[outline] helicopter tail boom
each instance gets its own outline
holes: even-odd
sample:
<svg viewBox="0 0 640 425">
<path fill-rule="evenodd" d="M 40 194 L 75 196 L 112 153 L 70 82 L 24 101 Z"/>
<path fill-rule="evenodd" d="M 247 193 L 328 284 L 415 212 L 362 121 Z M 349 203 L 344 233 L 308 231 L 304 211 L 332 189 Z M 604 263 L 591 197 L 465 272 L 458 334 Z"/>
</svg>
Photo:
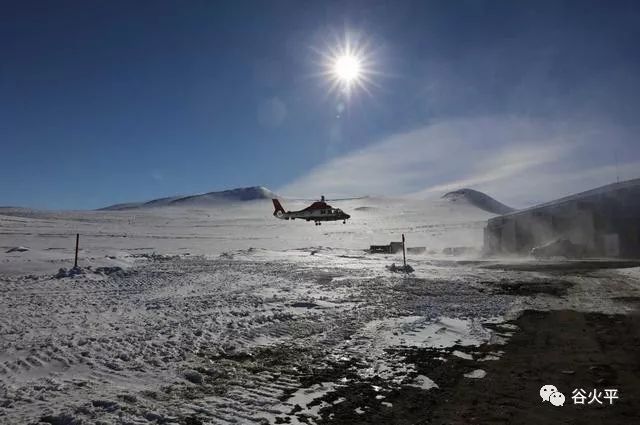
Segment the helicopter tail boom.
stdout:
<svg viewBox="0 0 640 425">
<path fill-rule="evenodd" d="M 274 206 L 275 210 L 273 214 L 273 215 L 277 217 L 285 213 L 285 211 L 278 199 L 272 199 Z"/>
</svg>

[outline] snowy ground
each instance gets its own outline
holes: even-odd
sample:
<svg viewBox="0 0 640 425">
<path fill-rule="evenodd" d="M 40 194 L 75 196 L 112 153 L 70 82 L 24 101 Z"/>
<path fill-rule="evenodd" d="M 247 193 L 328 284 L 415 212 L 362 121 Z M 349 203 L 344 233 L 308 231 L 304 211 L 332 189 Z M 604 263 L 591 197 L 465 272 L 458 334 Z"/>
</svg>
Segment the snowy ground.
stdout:
<svg viewBox="0 0 640 425">
<path fill-rule="evenodd" d="M 454 204 L 446 201 L 430 202 L 394 202 L 384 199 L 366 198 L 352 201 L 332 202 L 333 206 L 344 209 L 354 217 L 345 225 L 340 222 L 326 223 L 318 227 L 306 222 L 277 220 L 272 216 L 273 208 L 271 201 L 259 201 L 209 209 L 169 208 L 115 212 L 47 212 L 5 208 L 0 208 L 0 253 L 17 246 L 28 247 L 31 251 L 10 253 L 0 257 L 0 271 L 6 273 L 50 272 L 52 267 L 67 267 L 72 259 L 76 232 L 81 234 L 81 256 L 85 265 L 127 265 L 136 254 L 204 255 L 210 257 L 240 249 L 257 248 L 285 250 L 315 246 L 358 249 L 366 248 L 372 244 L 385 244 L 393 240 L 400 240 L 402 231 L 407 234 L 408 246 L 425 246 L 439 252 L 446 246 L 481 245 L 484 221 L 492 215 L 471 206 Z M 293 210 L 305 207 L 309 202 L 284 202 L 284 208 Z"/>
<path fill-rule="evenodd" d="M 478 356 L 473 347 L 487 342 L 500 344 L 516 330 L 503 322 L 524 309 L 573 309 L 627 314 L 640 294 L 640 269 L 611 270 L 546 270 L 545 265 L 529 270 L 522 263 L 453 258 L 440 254 L 446 246 L 480 246 L 486 213 L 464 205 L 452 205 L 444 201 L 392 203 L 378 198 L 333 203 L 353 215 L 350 224 L 326 223 L 318 227 L 311 223 L 279 221 L 272 217 L 270 204 L 260 202 L 213 210 L 164 209 L 122 212 L 44 212 L 10 209 L 0 211 L 0 423 L 180 423 L 318 423 L 330 420 L 332 407 L 344 404 L 350 388 L 368 386 L 379 406 L 359 405 L 354 413 L 365 417 L 372 408 L 393 409 L 387 396 L 402 387 L 427 392 L 439 385 L 395 349 L 440 349 L 443 363 L 451 356 L 478 363 L 464 374 L 466 380 L 483 378 L 482 362 L 500 359 L 500 351 Z M 401 262 L 401 256 L 366 254 L 362 248 L 399 239 L 405 232 L 409 246 L 426 246 L 431 253 L 409 257 L 416 273 L 408 277 L 388 272 L 386 265 Z M 75 232 L 81 233 L 81 275 L 54 278 L 60 267 L 71 267 Z"/>
</svg>

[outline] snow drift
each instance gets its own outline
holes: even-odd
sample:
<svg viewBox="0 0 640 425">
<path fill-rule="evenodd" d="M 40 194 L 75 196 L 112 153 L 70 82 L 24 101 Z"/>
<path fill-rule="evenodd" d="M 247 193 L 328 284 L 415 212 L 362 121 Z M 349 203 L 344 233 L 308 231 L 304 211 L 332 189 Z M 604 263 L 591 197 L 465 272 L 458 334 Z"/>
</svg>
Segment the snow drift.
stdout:
<svg viewBox="0 0 640 425">
<path fill-rule="evenodd" d="M 484 193 L 472 189 L 465 188 L 447 193 L 442 197 L 452 202 L 466 203 L 491 213 L 500 215 L 509 213 L 515 211 L 515 209 L 503 204 L 495 199 Z"/>
<path fill-rule="evenodd" d="M 149 208 L 170 206 L 185 207 L 203 207 L 219 205 L 224 203 L 250 201 L 255 200 L 276 198 L 278 195 L 266 188 L 261 186 L 255 186 L 253 187 L 239 188 L 221 191 L 211 192 L 202 194 L 185 196 L 175 196 L 156 199 L 145 202 L 117 204 L 100 209 L 103 210 L 112 211 L 145 208 Z"/>
</svg>

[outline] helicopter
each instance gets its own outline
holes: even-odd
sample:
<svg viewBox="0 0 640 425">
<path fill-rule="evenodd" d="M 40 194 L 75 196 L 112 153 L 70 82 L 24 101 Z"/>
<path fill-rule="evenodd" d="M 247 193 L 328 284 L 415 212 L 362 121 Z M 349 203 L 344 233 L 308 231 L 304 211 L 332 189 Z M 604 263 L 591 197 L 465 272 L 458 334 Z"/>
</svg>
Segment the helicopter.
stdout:
<svg viewBox="0 0 640 425">
<path fill-rule="evenodd" d="M 273 214 L 276 218 L 287 220 L 291 220 L 300 219 L 308 221 L 314 221 L 316 225 L 321 225 L 321 221 L 338 221 L 342 220 L 344 225 L 351 216 L 340 209 L 334 208 L 329 205 L 325 202 L 325 197 L 321 195 L 321 200 L 314 202 L 308 207 L 298 211 L 285 211 L 278 199 L 272 199 L 275 210 Z"/>
</svg>

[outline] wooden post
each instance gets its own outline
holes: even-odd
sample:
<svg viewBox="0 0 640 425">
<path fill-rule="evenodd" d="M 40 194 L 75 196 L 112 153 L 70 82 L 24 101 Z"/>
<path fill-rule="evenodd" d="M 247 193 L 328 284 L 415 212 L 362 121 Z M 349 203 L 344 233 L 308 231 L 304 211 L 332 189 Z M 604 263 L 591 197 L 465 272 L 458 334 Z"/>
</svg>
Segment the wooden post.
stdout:
<svg viewBox="0 0 640 425">
<path fill-rule="evenodd" d="M 78 267 L 78 258 L 79 240 L 79 234 L 76 234 L 76 241 L 75 254 L 74 269 Z"/>
<path fill-rule="evenodd" d="M 403 260 L 405 271 L 406 269 L 406 259 L 405 240 L 405 236 L 406 235 L 402 234 L 403 253 Z"/>
</svg>

